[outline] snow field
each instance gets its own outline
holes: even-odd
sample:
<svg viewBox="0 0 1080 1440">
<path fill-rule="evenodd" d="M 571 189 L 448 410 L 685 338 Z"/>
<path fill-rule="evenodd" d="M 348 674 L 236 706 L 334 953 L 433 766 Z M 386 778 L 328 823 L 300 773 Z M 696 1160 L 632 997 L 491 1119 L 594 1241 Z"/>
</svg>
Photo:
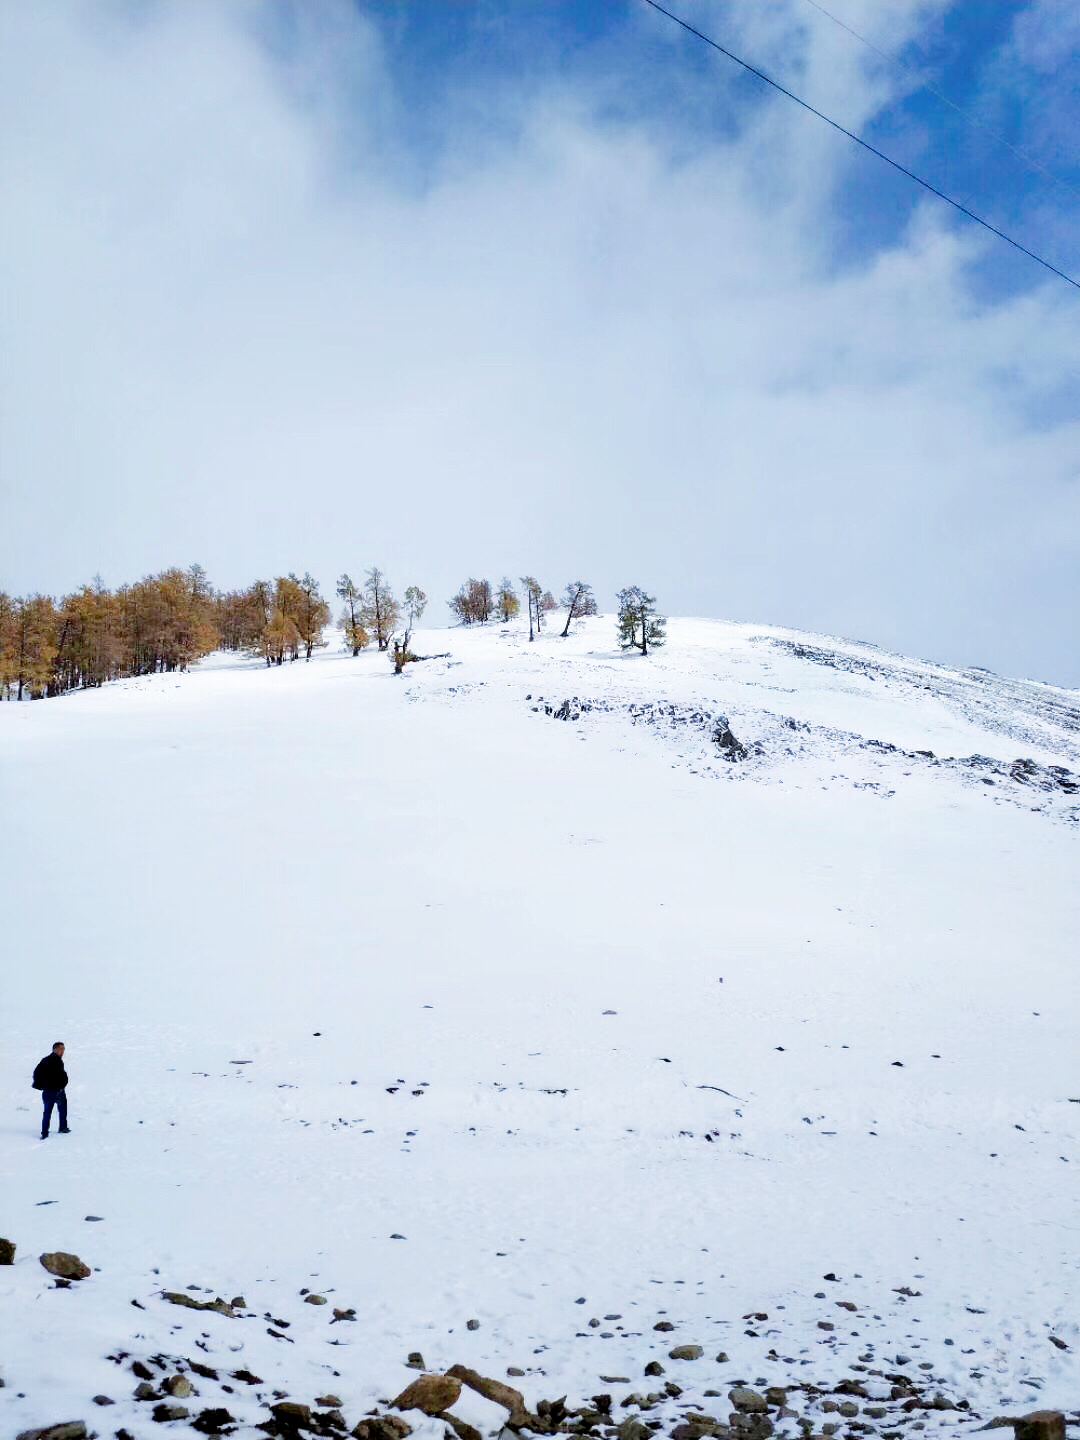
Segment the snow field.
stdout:
<svg viewBox="0 0 1080 1440">
<path fill-rule="evenodd" d="M 498 629 L 420 636 L 420 649 L 454 651 L 395 680 L 384 656 L 330 654 L 279 670 L 219 657 L 193 671 L 0 710 L 5 935 L 3 1233 L 19 1245 L 0 1292 L 17 1325 L 3 1355 L 2 1433 L 80 1414 L 107 1434 L 148 1421 L 113 1353 L 179 1355 L 257 1373 L 265 1383 L 226 1398 L 246 1431 L 278 1388 L 304 1403 L 332 1390 L 351 1423 L 412 1378 L 403 1361 L 417 1348 L 433 1370 L 459 1361 L 500 1379 L 514 1365 L 527 1400 L 647 1391 L 643 1363 L 659 1359 L 687 1402 L 726 1417 L 732 1380 L 804 1383 L 929 1362 L 934 1386 L 980 1415 L 1076 1405 L 1077 990 L 1070 962 L 1077 930 L 1076 833 L 1062 804 L 830 739 L 834 731 L 935 753 L 1076 766 L 1066 717 L 1077 696 L 874 655 L 882 679 L 810 662 L 768 643 L 792 634 L 702 621 L 672 621 L 669 646 L 647 660 L 613 654 L 609 617 L 560 640 Z M 724 762 L 700 726 L 634 724 L 625 705 L 655 701 L 724 712 L 740 740 L 773 733 L 780 716 L 816 727 L 813 747 Z M 68 1043 L 72 1135 L 41 1142 L 29 1071 L 56 1037 Z M 244 1295 L 253 1320 L 179 1311 L 159 1296 L 195 1283 L 206 1297 Z M 70 1249 L 98 1268 L 88 1281 L 56 1291 L 36 1255 Z M 560 724 L 542 706 L 575 696 L 609 704 Z M 454 1409 L 488 1433 L 502 1414 L 475 1396 Z M 903 1424 L 976 1424 L 951 1410 L 910 1414 Z M 794 636 L 861 662 L 866 648 Z M 677 1343 L 702 1343 L 702 1361 L 668 1361 Z M 286 1341 L 269 1336 L 265 1315 L 290 1321 Z M 356 1320 L 330 1324 L 333 1306 L 356 1308 Z M 118 1404 L 86 1414 L 97 1392 Z"/>
</svg>

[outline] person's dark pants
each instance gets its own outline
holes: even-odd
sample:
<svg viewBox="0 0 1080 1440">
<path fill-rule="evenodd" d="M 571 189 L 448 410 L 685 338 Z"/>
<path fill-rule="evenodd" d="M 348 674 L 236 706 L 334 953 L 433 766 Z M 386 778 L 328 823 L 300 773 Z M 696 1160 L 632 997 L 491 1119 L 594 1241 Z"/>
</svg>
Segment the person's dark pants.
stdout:
<svg viewBox="0 0 1080 1440">
<path fill-rule="evenodd" d="M 60 1132 L 67 1131 L 67 1112 L 66 1093 L 65 1089 L 53 1090 L 45 1089 L 42 1093 L 44 1109 L 42 1123 L 42 1138 L 46 1138 L 49 1133 L 51 1117 L 54 1105 L 58 1110 L 59 1128 Z"/>
</svg>

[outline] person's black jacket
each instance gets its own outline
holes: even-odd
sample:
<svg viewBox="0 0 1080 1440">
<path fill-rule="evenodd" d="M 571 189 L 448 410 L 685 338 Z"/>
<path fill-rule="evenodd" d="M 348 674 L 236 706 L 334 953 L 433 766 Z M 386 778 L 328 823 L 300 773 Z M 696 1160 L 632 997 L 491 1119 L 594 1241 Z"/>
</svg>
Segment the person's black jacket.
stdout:
<svg viewBox="0 0 1080 1440">
<path fill-rule="evenodd" d="M 64 1068 L 62 1058 L 53 1051 L 41 1060 L 35 1069 L 33 1079 L 33 1087 L 40 1090 L 57 1090 L 64 1089 L 69 1080 Z"/>
</svg>

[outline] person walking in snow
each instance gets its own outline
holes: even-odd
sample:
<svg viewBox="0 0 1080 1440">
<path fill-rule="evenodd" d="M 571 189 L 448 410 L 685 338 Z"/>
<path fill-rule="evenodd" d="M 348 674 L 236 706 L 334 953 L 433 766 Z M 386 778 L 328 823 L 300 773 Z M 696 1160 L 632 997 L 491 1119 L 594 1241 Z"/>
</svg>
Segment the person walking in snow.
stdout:
<svg viewBox="0 0 1080 1440">
<path fill-rule="evenodd" d="M 63 1042 L 55 1042 L 49 1055 L 45 1056 L 36 1066 L 33 1077 L 33 1087 L 41 1091 L 43 1100 L 43 1111 L 41 1139 L 48 1138 L 53 1108 L 57 1108 L 59 1123 L 59 1133 L 70 1133 L 67 1123 L 66 1087 L 68 1079 L 63 1063 L 65 1048 Z"/>
</svg>

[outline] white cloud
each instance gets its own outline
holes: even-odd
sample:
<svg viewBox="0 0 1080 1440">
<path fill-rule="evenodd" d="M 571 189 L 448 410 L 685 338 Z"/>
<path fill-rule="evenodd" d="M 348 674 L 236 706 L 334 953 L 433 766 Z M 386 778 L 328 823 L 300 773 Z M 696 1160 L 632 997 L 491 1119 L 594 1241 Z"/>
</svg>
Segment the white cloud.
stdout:
<svg viewBox="0 0 1080 1440">
<path fill-rule="evenodd" d="M 948 234 L 927 206 L 905 244 L 856 271 L 835 272 L 830 190 L 851 157 L 785 101 L 761 106 L 741 139 L 673 150 L 659 126 L 594 120 L 581 84 L 532 88 L 500 138 L 466 128 L 429 184 L 419 185 L 399 139 L 400 108 L 376 32 L 342 5 L 268 50 L 264 6 L 85 5 L 0 10 L 0 126 L 5 134 L 3 269 L 15 278 L 0 373 L 3 412 L 0 583 L 12 590 L 69 588 L 99 569 L 114 584 L 166 564 L 201 559 L 219 585 L 309 567 L 325 580 L 375 562 L 442 599 L 468 574 L 538 569 L 554 587 L 580 572 L 606 592 L 633 580 L 652 586 L 672 611 L 726 614 L 858 634 L 895 647 L 1076 682 L 1076 610 L 1079 429 L 1059 397 L 1078 377 L 1077 304 L 1056 280 L 997 306 L 970 300 L 963 269 L 984 239 Z M 803 7 L 741 5 L 740 28 L 769 56 L 771 36 L 800 39 L 810 99 L 847 102 L 846 123 L 860 124 L 906 76 L 887 73 L 836 27 L 803 22 Z M 862 4 L 857 26 L 883 48 L 899 45 L 933 7 L 897 5 L 885 30 Z"/>
</svg>

